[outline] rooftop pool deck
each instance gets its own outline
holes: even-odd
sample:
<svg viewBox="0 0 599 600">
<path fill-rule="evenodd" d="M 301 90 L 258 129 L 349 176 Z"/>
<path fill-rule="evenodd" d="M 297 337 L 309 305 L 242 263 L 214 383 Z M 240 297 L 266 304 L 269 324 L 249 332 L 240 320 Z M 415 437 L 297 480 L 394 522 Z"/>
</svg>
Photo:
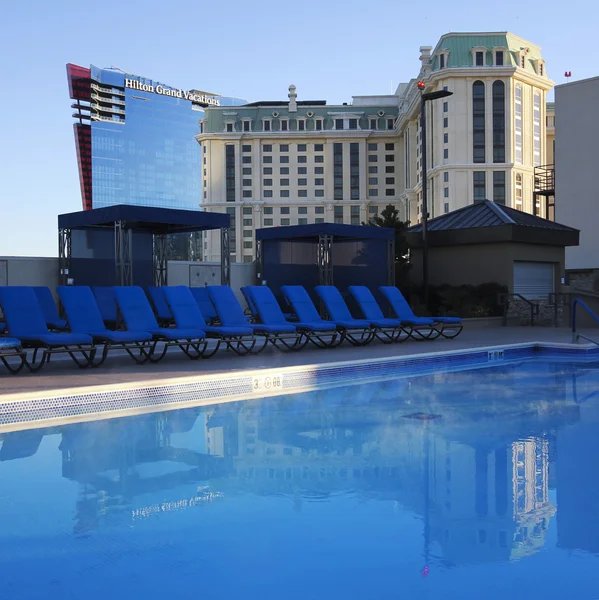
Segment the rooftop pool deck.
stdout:
<svg viewBox="0 0 599 600">
<path fill-rule="evenodd" d="M 387 345 L 377 341 L 365 347 L 342 346 L 338 348 L 321 350 L 308 346 L 298 352 L 285 353 L 270 346 L 258 355 L 240 356 L 224 350 L 206 360 L 190 360 L 177 349 L 170 349 L 165 359 L 155 364 L 136 365 L 126 354 L 114 354 L 99 368 L 78 369 L 68 357 L 56 357 L 39 372 L 11 376 L 5 373 L 0 376 L 0 431 L 30 428 L 56 423 L 74 422 L 152 412 L 277 395 L 298 393 L 315 389 L 418 375 L 433 372 L 485 367 L 492 362 L 503 361 L 507 363 L 531 359 L 543 352 L 547 355 L 576 356 L 581 359 L 599 357 L 599 346 L 585 343 L 573 344 L 571 331 L 567 328 L 530 327 L 471 327 L 466 326 L 460 336 L 455 340 L 414 341 Z M 581 332 L 593 338 L 593 331 Z"/>
</svg>

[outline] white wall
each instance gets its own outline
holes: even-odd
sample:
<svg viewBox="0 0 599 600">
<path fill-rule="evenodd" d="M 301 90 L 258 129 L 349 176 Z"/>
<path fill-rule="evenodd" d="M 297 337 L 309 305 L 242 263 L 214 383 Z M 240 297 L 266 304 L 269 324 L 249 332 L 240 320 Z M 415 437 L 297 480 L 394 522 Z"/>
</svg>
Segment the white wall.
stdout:
<svg viewBox="0 0 599 600">
<path fill-rule="evenodd" d="M 54 290 L 58 284 L 58 258 L 32 257 L 0 257 L 0 285 L 21 286 L 47 286 Z"/>
</svg>

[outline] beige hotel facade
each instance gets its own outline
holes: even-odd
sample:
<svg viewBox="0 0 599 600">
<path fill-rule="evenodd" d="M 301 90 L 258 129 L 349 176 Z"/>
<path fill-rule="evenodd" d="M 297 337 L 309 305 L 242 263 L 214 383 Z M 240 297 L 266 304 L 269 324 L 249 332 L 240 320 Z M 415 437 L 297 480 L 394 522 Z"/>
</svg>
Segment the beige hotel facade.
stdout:
<svg viewBox="0 0 599 600">
<path fill-rule="evenodd" d="M 527 212 L 546 216 L 544 202 L 534 202 L 535 168 L 553 162 L 554 110 L 545 100 L 554 83 L 548 78 L 540 47 L 509 33 L 451 33 L 443 35 L 435 47 L 420 47 L 420 70 L 417 77 L 399 85 L 394 94 L 379 96 L 354 96 L 351 104 L 327 105 L 325 101 L 302 100 L 294 85 L 289 87 L 288 100 L 256 102 L 237 107 L 207 107 L 197 140 L 202 148 L 203 210 L 229 213 L 232 217 L 231 260 L 239 262 L 254 261 L 256 228 L 330 222 L 360 225 L 391 204 L 399 208 L 401 218 L 416 224 L 421 218 L 421 92 L 416 83 L 425 82 L 425 92 L 447 90 L 452 96 L 427 102 L 427 157 L 429 212 L 431 218 L 486 198 Z M 215 233 L 207 233 L 204 242 L 204 260 L 220 260 L 220 241 Z"/>
</svg>

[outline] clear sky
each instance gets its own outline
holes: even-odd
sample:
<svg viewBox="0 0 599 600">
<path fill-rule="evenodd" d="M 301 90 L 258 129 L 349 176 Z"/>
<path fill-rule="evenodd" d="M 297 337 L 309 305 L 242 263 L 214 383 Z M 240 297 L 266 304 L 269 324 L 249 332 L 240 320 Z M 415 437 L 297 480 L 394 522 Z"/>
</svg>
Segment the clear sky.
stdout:
<svg viewBox="0 0 599 600">
<path fill-rule="evenodd" d="M 453 31 L 510 31 L 542 47 L 548 74 L 557 84 L 564 82 L 563 71 L 572 70 L 572 80 L 599 76 L 599 5 L 592 0 L 535 3 L 512 0 L 476 4 L 432 0 L 428 2 L 304 0 L 300 2 L 256 1 L 104 0 L 96 3 L 38 0 L 10 0 L 3 4 L 0 31 L 0 255 L 57 256 L 57 214 L 82 210 L 65 65 L 69 62 L 86 66 L 117 66 L 128 72 L 153 78 L 178 88 L 194 88 L 255 101 L 286 99 L 289 84 L 296 84 L 299 99 L 324 99 L 331 103 L 351 102 L 352 95 L 383 94 L 418 74 L 420 45 L 435 45 L 442 33 Z"/>
</svg>

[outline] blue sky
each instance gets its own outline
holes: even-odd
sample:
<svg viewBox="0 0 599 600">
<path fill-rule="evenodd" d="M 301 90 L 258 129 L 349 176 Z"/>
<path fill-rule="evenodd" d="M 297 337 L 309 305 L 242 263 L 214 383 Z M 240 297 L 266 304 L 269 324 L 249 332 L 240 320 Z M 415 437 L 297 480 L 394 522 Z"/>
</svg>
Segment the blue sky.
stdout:
<svg viewBox="0 0 599 600">
<path fill-rule="evenodd" d="M 410 3 L 384 0 L 371 4 L 352 0 L 341 2 L 309 0 L 293 3 L 258 0 L 251 2 L 183 2 L 179 0 L 105 0 L 96 4 L 20 0 L 3 5 L 0 44 L 0 160 L 1 212 L 0 255 L 56 256 L 57 252 L 56 215 L 82 209 L 65 66 L 67 62 L 83 65 L 117 66 L 129 72 L 150 77 L 180 88 L 198 88 L 250 100 L 285 99 L 290 82 L 297 86 L 299 99 L 326 99 L 329 103 L 351 102 L 351 95 L 389 93 L 389 88 L 418 74 L 420 45 L 434 45 L 443 33 L 454 31 L 509 31 L 542 46 L 549 76 L 557 83 L 564 83 L 563 71 L 572 70 L 574 80 L 599 75 L 597 43 L 599 8 L 590 0 L 572 0 L 562 7 L 556 3 L 525 3 L 513 0 L 477 6 L 437 0 Z"/>
</svg>

